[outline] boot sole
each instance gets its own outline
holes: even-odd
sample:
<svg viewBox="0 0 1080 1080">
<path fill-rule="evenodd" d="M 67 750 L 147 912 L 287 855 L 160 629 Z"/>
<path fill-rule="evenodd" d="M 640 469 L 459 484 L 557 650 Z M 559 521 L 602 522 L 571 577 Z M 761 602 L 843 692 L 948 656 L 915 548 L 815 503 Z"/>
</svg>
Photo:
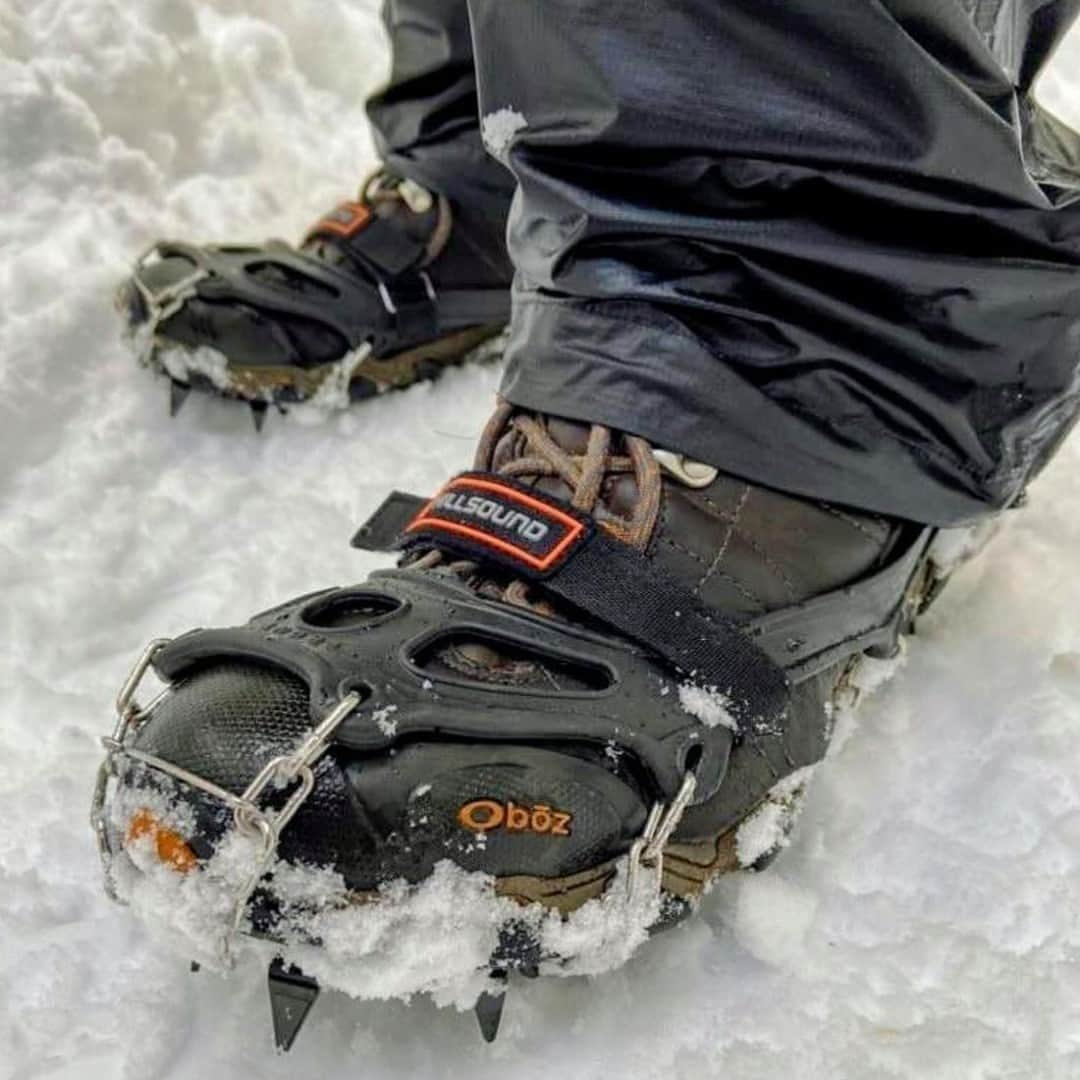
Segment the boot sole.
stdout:
<svg viewBox="0 0 1080 1080">
<path fill-rule="evenodd" d="M 351 371 L 345 371 L 354 353 L 335 361 L 308 368 L 276 365 L 238 365 L 226 362 L 211 374 L 202 372 L 190 362 L 197 352 L 181 345 L 153 343 L 143 363 L 181 384 L 248 403 L 290 405 L 316 399 L 324 388 L 339 383 L 338 390 L 351 402 L 377 396 L 389 390 L 405 388 L 418 382 L 435 378 L 447 367 L 454 366 L 468 359 L 471 353 L 498 336 L 504 329 L 503 324 L 488 324 L 467 328 L 386 357 L 366 356 L 357 361 Z M 163 356 L 167 351 L 182 354 L 178 367 L 184 372 L 173 370 Z"/>
</svg>

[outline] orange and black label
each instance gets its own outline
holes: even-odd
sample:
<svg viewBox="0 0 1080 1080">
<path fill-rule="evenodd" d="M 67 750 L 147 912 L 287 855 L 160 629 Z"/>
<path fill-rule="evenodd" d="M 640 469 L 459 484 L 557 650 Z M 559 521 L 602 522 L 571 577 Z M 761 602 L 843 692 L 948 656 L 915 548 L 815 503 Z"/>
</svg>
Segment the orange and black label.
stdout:
<svg viewBox="0 0 1080 1080">
<path fill-rule="evenodd" d="M 535 576 L 550 572 L 567 560 L 592 532 L 590 520 L 566 505 L 533 490 L 488 474 L 463 474 L 448 483 L 420 512 L 406 528 L 406 536 L 438 538 L 470 555 L 486 556 Z"/>
<path fill-rule="evenodd" d="M 504 830 L 511 833 L 530 833 L 538 835 L 568 838 L 571 834 L 572 815 L 544 804 L 532 806 L 486 799 L 477 799 L 464 804 L 458 811 L 457 820 L 462 827 L 472 832 L 485 833 L 497 830 Z"/>
<path fill-rule="evenodd" d="M 340 204 L 322 218 L 309 232 L 309 237 L 324 233 L 331 233 L 348 239 L 365 227 L 371 219 L 371 213 L 367 206 L 359 202 L 347 201 Z"/>
</svg>

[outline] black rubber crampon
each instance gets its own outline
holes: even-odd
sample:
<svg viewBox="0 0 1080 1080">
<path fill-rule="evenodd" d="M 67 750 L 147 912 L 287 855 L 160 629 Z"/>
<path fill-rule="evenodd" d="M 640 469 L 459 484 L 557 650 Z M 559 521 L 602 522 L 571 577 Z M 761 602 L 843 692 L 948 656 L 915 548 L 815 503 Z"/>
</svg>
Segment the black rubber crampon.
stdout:
<svg viewBox="0 0 1080 1080">
<path fill-rule="evenodd" d="M 159 242 L 139 262 L 117 298 L 143 363 L 170 375 L 170 411 L 175 415 L 193 387 L 258 405 L 257 427 L 268 404 L 289 405 L 332 390 L 336 399 L 356 400 L 431 377 L 498 334 L 509 317 L 509 288 L 437 289 L 425 267 L 426 244 L 359 203 L 344 203 L 317 224 L 307 239 L 336 254 L 333 260 L 274 240 L 262 246 L 200 246 L 177 242 Z"/>
<path fill-rule="evenodd" d="M 153 666 L 172 687 L 138 730 L 136 748 L 240 795 L 271 757 L 288 753 L 339 703 L 355 693 L 360 703 L 335 730 L 332 745 L 315 769 L 315 788 L 280 836 L 278 855 L 287 862 L 334 867 L 355 893 L 368 893 L 391 880 L 424 881 L 442 859 L 492 876 L 505 895 L 557 905 L 576 888 L 580 901 L 605 891 L 617 861 L 644 835 L 654 807 L 704 803 L 720 789 L 735 740 L 784 728 L 798 686 L 860 652 L 891 649 L 911 613 L 912 586 L 924 576 L 932 529 L 914 534 L 895 550 L 888 565 L 855 585 L 739 624 L 705 605 L 688 589 L 564 502 L 494 474 L 466 473 L 453 480 L 431 501 L 395 492 L 359 532 L 353 543 L 369 550 L 438 548 L 530 582 L 573 618 L 557 618 L 484 597 L 450 569 L 378 571 L 363 585 L 316 592 L 260 614 L 240 628 L 192 631 L 159 649 Z M 477 1017 L 486 1038 L 495 1035 L 507 973 L 535 974 L 540 959 L 526 933 L 506 933 Z M 231 824 L 231 813 L 194 791 L 196 855 L 206 858 Z M 710 726 L 683 709 L 678 688 L 686 682 L 721 694 L 729 721 Z M 251 913 L 252 932 L 274 937 L 274 903 L 268 889 L 256 891 Z M 281 977 L 273 985 L 283 1001 L 296 987 Z M 472 672 L 463 657 L 498 657 Z"/>
<path fill-rule="evenodd" d="M 351 890 L 368 891 L 393 878 L 422 881 L 443 857 L 497 877 L 568 877 L 624 854 L 640 834 L 653 804 L 670 804 L 693 774 L 695 804 L 710 799 L 723 781 L 733 740 L 748 731 L 775 731 L 787 724 L 792 687 L 857 653 L 890 647 L 905 617 L 903 598 L 925 554 L 929 530 L 912 539 L 887 567 L 855 586 L 738 625 L 566 504 L 494 475 L 468 473 L 451 482 L 433 501 L 393 495 L 354 540 L 366 548 L 438 546 L 525 577 L 579 618 L 570 622 L 485 598 L 452 573 L 399 569 L 376 573 L 365 585 L 316 593 L 274 608 L 238 628 L 194 631 L 171 642 L 154 659 L 158 673 L 175 686 L 140 729 L 137 746 L 239 795 L 271 755 L 288 751 L 308 729 L 353 690 L 363 701 L 336 731 L 332 752 L 319 764 L 316 790 L 280 838 L 283 858 L 339 868 Z M 688 682 L 721 693 L 730 722 L 709 726 L 683 710 L 677 688 Z M 500 657 L 501 668 L 471 671 L 460 659 L 477 652 Z"/>
</svg>

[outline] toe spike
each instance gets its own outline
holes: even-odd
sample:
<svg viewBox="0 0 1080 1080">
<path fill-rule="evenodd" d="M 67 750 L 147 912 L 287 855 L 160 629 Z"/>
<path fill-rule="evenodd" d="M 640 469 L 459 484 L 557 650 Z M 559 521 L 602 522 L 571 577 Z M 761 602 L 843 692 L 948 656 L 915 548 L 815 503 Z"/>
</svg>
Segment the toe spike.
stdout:
<svg viewBox="0 0 1080 1080">
<path fill-rule="evenodd" d="M 498 1033 L 505 1003 L 507 984 L 507 971 L 497 969 L 490 974 L 491 988 L 480 995 L 475 1006 L 475 1013 L 484 1042 L 493 1043 Z"/>
<path fill-rule="evenodd" d="M 306 1020 L 320 992 L 318 983 L 294 967 L 285 965 L 280 959 L 275 959 L 270 966 L 268 977 L 272 1017 L 276 1047 L 285 1052 L 290 1050 Z"/>
<path fill-rule="evenodd" d="M 175 379 L 170 379 L 170 397 L 169 402 L 170 416 L 176 417 L 183 406 L 191 390 L 190 385 Z"/>
<path fill-rule="evenodd" d="M 256 431 L 261 432 L 264 425 L 268 408 L 268 404 L 264 401 L 251 401 L 249 404 L 253 423 Z"/>
<path fill-rule="evenodd" d="M 514 920 L 504 923 L 499 932 L 498 943 L 489 961 L 491 972 L 511 971 L 530 979 L 538 977 L 541 960 L 541 947 L 534 930 L 525 922 Z"/>
</svg>

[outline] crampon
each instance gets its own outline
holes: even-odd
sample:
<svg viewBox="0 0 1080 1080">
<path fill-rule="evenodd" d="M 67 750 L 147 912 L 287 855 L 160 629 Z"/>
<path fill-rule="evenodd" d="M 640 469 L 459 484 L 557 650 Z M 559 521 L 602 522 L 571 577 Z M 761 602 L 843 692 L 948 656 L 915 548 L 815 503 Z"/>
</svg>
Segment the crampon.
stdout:
<svg viewBox="0 0 1080 1080">
<path fill-rule="evenodd" d="M 365 183 L 357 200 L 341 203 L 316 223 L 298 249 L 277 240 L 258 246 L 157 242 L 142 256 L 116 297 L 140 363 L 169 377 L 169 409 L 175 417 L 193 389 L 247 402 L 260 431 L 270 405 L 283 410 L 309 400 L 331 409 L 436 376 L 447 366 L 486 352 L 483 347 L 499 334 L 508 318 L 510 269 L 504 251 L 493 251 L 457 220 L 448 200 L 413 183 L 380 171 Z"/>
<path fill-rule="evenodd" d="M 395 492 L 358 533 L 357 547 L 400 552 L 401 563 L 359 585 L 314 593 L 272 609 L 233 629 L 199 630 L 148 645 L 123 687 L 94 798 L 93 817 L 109 887 L 130 901 L 149 880 L 176 898 L 206 893 L 221 957 L 254 941 L 270 952 L 269 981 L 278 1046 L 289 1047 L 324 982 L 355 993 L 373 954 L 392 953 L 406 913 L 429 918 L 425 978 L 457 965 L 471 977 L 482 1034 L 493 1039 L 511 979 L 614 967 L 651 933 L 685 918 L 719 874 L 765 867 L 784 845 L 810 769 L 825 755 L 835 708 L 852 702 L 866 658 L 891 657 L 955 567 L 982 540 L 824 507 L 758 488 L 609 429 L 547 422 L 503 406 L 483 438 L 475 470 L 454 478 L 431 500 Z M 153 670 L 165 688 L 152 702 L 138 704 L 139 684 Z"/>
</svg>

